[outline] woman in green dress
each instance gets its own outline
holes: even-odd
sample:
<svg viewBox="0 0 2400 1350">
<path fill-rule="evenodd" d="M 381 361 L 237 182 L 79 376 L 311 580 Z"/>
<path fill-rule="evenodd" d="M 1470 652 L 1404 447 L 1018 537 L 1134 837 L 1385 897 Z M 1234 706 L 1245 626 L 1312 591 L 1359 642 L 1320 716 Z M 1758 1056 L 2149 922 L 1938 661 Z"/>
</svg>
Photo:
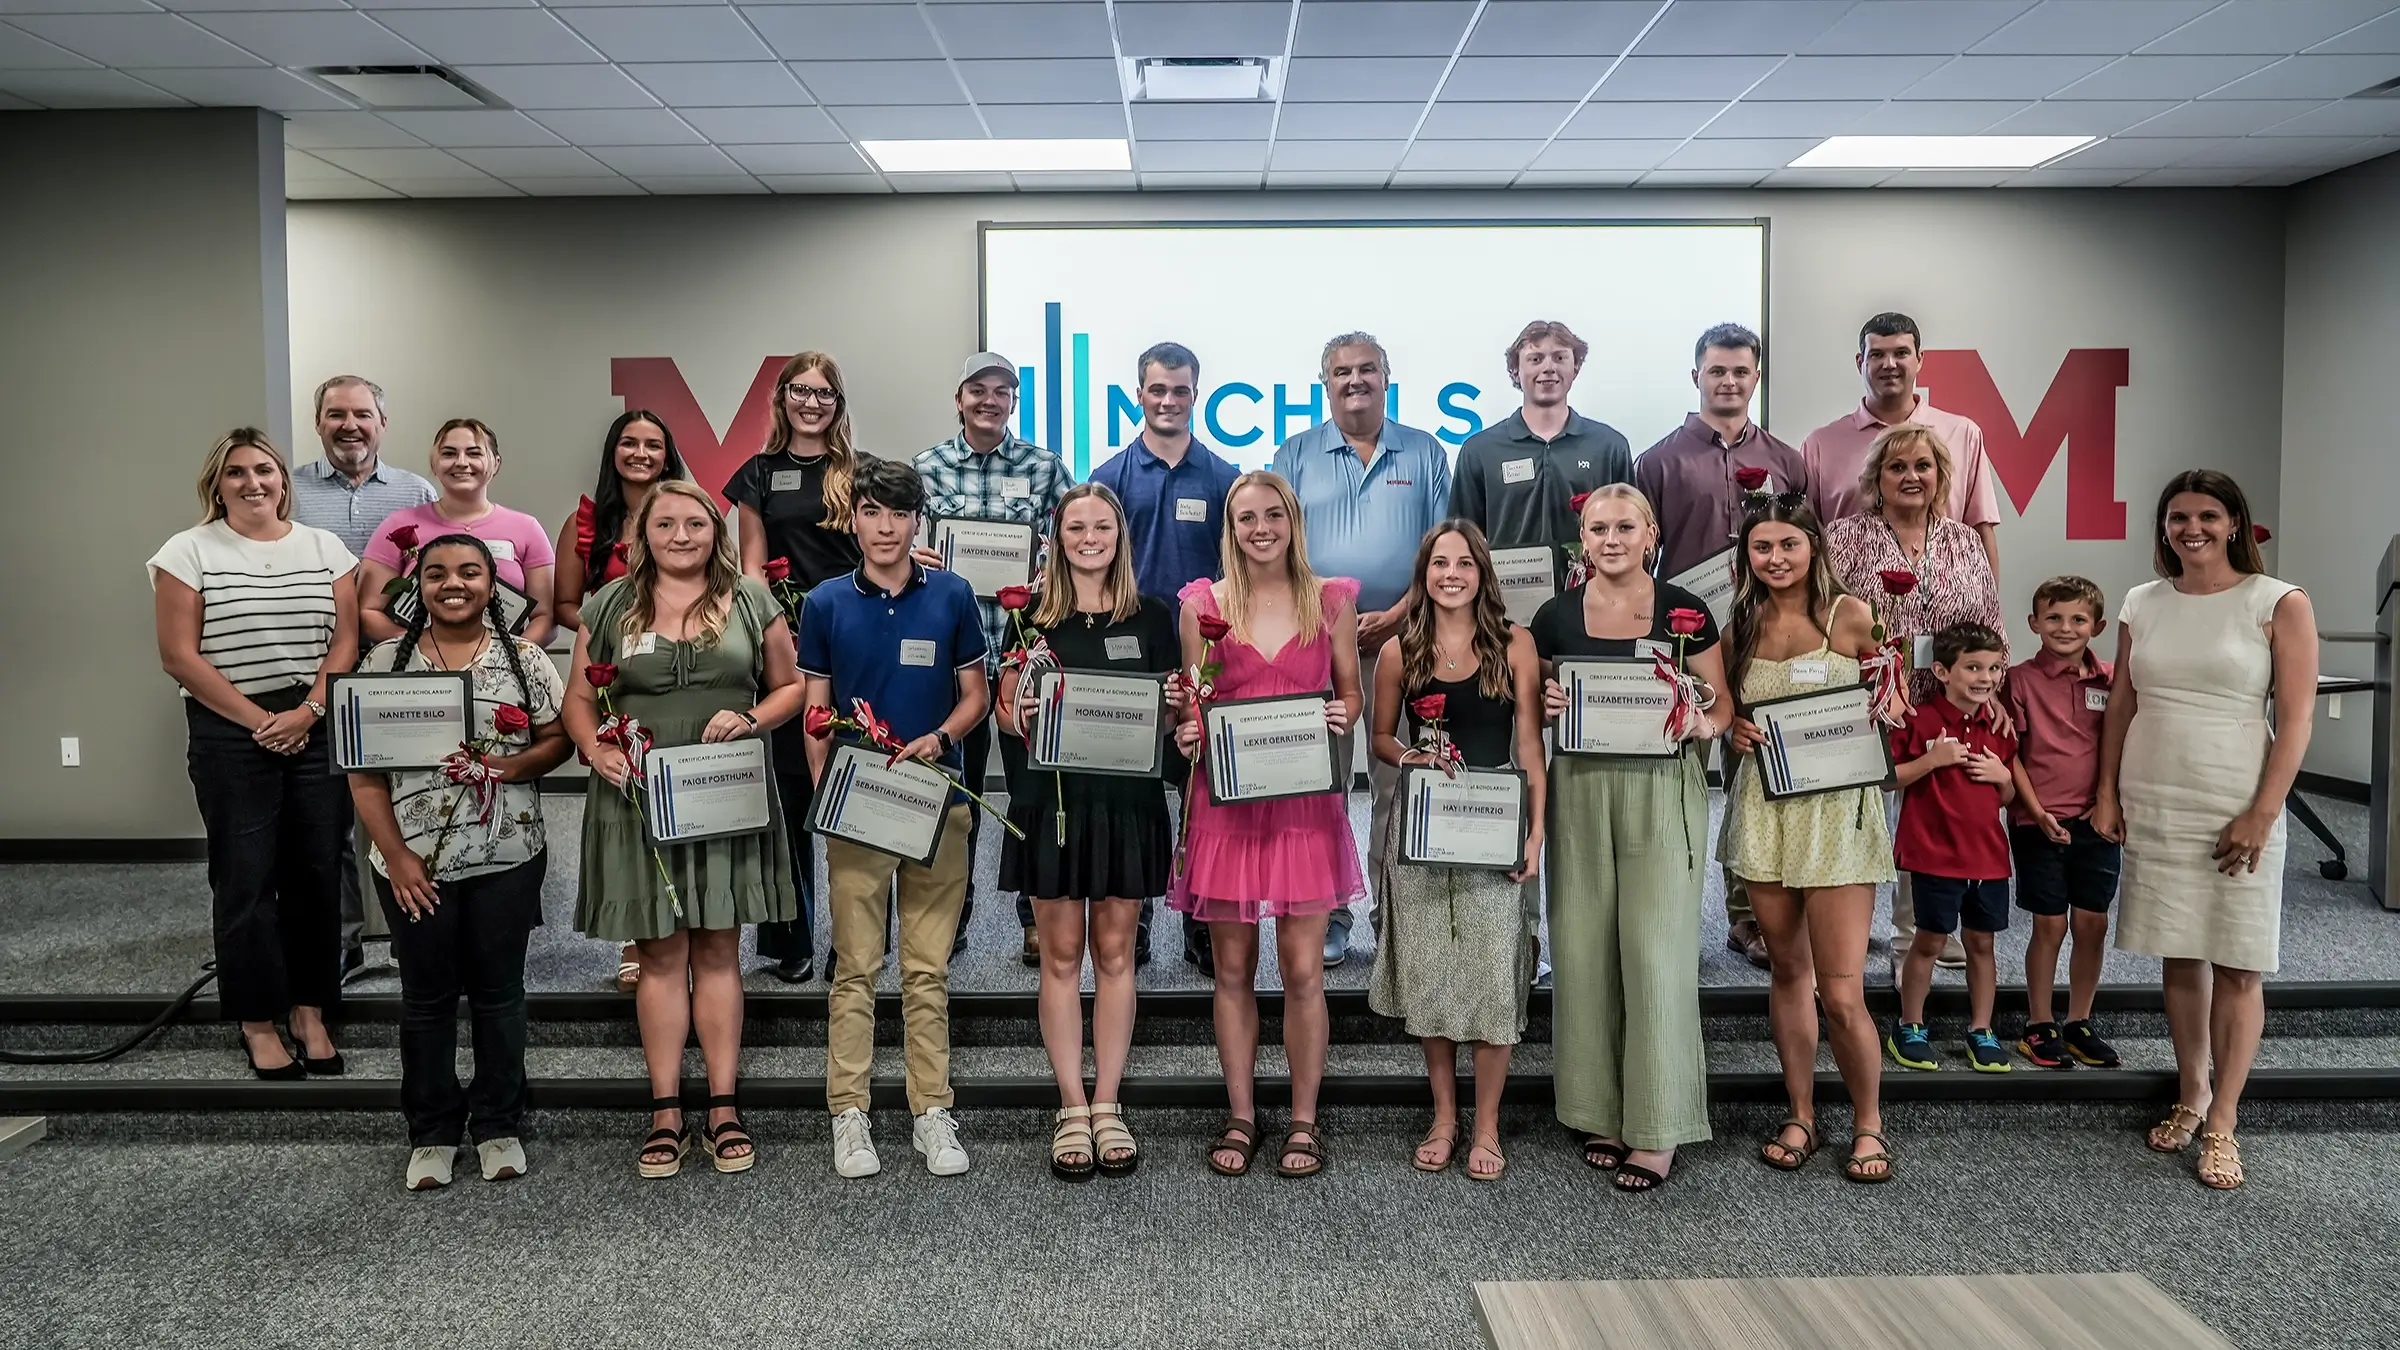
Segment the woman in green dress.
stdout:
<svg viewBox="0 0 2400 1350">
<path fill-rule="evenodd" d="M 563 719 L 593 771 L 587 794 L 576 924 L 589 937 L 635 943 L 643 973 L 636 989 L 637 1014 L 653 1095 L 653 1128 L 638 1162 L 643 1177 L 674 1176 L 691 1144 L 680 1106 L 682 1049 L 696 1024 L 709 1079 L 707 1146 L 718 1171 L 747 1171 L 756 1152 L 735 1108 L 743 1001 L 739 967 L 740 925 L 793 920 L 798 911 L 775 793 L 769 791 L 767 830 L 653 847 L 645 834 L 637 754 L 629 754 L 620 718 L 639 724 L 634 740 L 666 748 L 768 733 L 797 713 L 803 700 L 791 628 L 765 584 L 740 575 L 738 555 L 714 500 L 690 483 L 670 481 L 657 484 L 640 512 L 624 575 L 585 601 Z"/>
</svg>

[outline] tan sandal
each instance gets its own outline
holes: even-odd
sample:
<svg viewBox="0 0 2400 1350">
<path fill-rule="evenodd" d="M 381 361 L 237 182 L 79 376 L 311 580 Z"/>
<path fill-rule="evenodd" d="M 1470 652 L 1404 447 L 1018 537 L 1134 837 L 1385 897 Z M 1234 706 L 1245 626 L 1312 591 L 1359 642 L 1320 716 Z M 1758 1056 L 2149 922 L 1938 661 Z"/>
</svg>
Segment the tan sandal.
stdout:
<svg viewBox="0 0 2400 1350">
<path fill-rule="evenodd" d="M 1500 1181 L 1508 1169 L 1508 1160 L 1496 1142 L 1489 1144 L 1475 1142 L 1470 1145 L 1465 1171 L 1469 1179 L 1476 1182 L 1491 1183 Z M 1498 1160 L 1498 1165 L 1490 1171 L 1478 1171 L 1475 1166 L 1475 1157 L 1478 1152 L 1484 1153 Z"/>
<path fill-rule="evenodd" d="M 2201 1113 L 2178 1101 L 2171 1108 L 2168 1117 L 2152 1127 L 2146 1137 L 2147 1146 L 2153 1151 L 2170 1154 L 2179 1153 L 2190 1144 L 2205 1122 Z"/>
<path fill-rule="evenodd" d="M 619 992 L 629 994 L 636 992 L 641 974 L 641 965 L 632 955 L 634 948 L 628 944 L 620 948 L 620 962 L 616 979 Z"/>
<path fill-rule="evenodd" d="M 1095 1137 L 1089 1121 L 1093 1110 L 1087 1106 L 1062 1107 L 1056 1114 L 1057 1123 L 1051 1146 L 1051 1169 L 1056 1176 L 1069 1181 L 1089 1180 L 1097 1171 Z M 1079 1156 L 1080 1162 L 1068 1161 Z"/>
<path fill-rule="evenodd" d="M 1091 1115 L 1095 1128 L 1096 1166 L 1104 1176 L 1121 1176 L 1132 1173 L 1138 1167 L 1140 1156 L 1135 1138 L 1123 1120 L 1121 1103 L 1104 1103 L 1091 1106 Z M 1112 1160 L 1111 1154 L 1121 1154 Z"/>
<path fill-rule="evenodd" d="M 1412 1155 L 1412 1166 L 1422 1173 L 1440 1173 L 1446 1171 L 1455 1159 L 1460 1131 L 1455 1121 L 1445 1127 L 1438 1123 L 1431 1127 Z M 1441 1160 L 1437 1165 L 1428 1165 L 1421 1156 L 1426 1147 L 1437 1143 L 1445 1145 Z"/>
<path fill-rule="evenodd" d="M 1759 1154 L 1761 1161 L 1777 1170 L 1798 1171 L 1818 1152 L 1819 1142 L 1811 1124 L 1794 1116 L 1785 1120 L 1778 1126 L 1775 1134 L 1761 1144 Z M 1798 1128 L 1803 1136 L 1802 1144 L 1795 1146 L 1783 1142 L 1784 1131 Z M 1624 1155 L 1620 1154 L 1618 1160 L 1620 1167 Z"/>
<path fill-rule="evenodd" d="M 2196 1174 L 2203 1184 L 2221 1191 L 2239 1189 L 2244 1185 L 2245 1177 L 2237 1141 L 2231 1133 L 2218 1131 L 2203 1131 L 2196 1136 L 2202 1145 L 2196 1168 Z"/>
</svg>

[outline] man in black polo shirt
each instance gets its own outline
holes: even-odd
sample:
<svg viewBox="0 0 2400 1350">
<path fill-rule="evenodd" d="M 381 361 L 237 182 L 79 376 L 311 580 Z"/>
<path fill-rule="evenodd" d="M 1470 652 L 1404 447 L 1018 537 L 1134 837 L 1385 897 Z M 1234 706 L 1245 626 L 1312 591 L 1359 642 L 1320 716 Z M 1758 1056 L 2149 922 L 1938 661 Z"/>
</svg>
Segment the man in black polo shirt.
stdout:
<svg viewBox="0 0 2400 1350">
<path fill-rule="evenodd" d="M 1523 393 L 1521 410 L 1468 438 L 1456 458 L 1449 514 L 1478 524 L 1493 549 L 1570 544 L 1578 539 L 1578 522 L 1567 504 L 1573 497 L 1605 484 L 1632 481 L 1633 461 L 1628 442 L 1618 430 L 1573 411 L 1568 397 L 1590 347 L 1563 323 L 1541 319 L 1526 325 L 1504 355 L 1510 379 Z"/>
</svg>

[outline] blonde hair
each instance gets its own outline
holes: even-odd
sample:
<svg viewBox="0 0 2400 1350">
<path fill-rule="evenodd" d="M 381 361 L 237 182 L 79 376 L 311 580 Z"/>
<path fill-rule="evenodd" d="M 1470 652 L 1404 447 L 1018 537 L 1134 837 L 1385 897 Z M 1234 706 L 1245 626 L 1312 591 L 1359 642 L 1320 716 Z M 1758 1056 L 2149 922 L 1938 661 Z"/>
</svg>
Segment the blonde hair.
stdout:
<svg viewBox="0 0 2400 1350">
<path fill-rule="evenodd" d="M 1095 481 L 1071 487 L 1054 509 L 1041 597 L 1030 620 L 1036 628 L 1047 628 L 1068 618 L 1076 609 L 1076 592 L 1062 537 L 1066 509 L 1078 500 L 1095 499 L 1105 503 L 1115 518 L 1118 534 L 1107 576 L 1106 590 L 1112 622 L 1123 622 L 1139 610 L 1140 592 L 1130 559 L 1129 529 L 1120 500 L 1109 487 Z"/>
<path fill-rule="evenodd" d="M 203 512 L 200 524 L 206 524 L 225 518 L 227 514 L 219 483 L 232 453 L 239 448 L 254 448 L 267 455 L 276 465 L 282 485 L 276 511 L 277 520 L 288 521 L 292 518 L 292 493 L 288 460 L 261 429 L 253 427 L 237 427 L 220 439 L 206 459 L 197 482 L 197 493 Z"/>
<path fill-rule="evenodd" d="M 443 423 L 434 436 L 429 452 L 429 460 L 437 459 L 443 442 L 452 431 L 464 429 L 471 431 L 481 443 L 486 452 L 496 461 L 501 458 L 497 443 L 496 433 L 479 419 L 468 417 L 449 419 Z"/>
<path fill-rule="evenodd" d="M 1656 533 L 1659 527 L 1653 504 L 1640 490 L 1627 483 L 1608 483 L 1588 492 L 1578 521 L 1579 529 L 1587 520 L 1594 505 L 1610 501 L 1622 501 L 1631 503 L 1645 523 Z M 1655 544 L 1645 548 L 1642 564 L 1646 570 L 1651 563 L 1656 549 Z"/>
<path fill-rule="evenodd" d="M 701 647 L 713 646 L 722 637 L 740 574 L 739 552 L 726 528 L 723 516 L 712 496 L 690 481 L 662 480 L 656 483 L 645 501 L 627 550 L 627 574 L 633 596 L 623 621 L 621 639 L 630 640 L 651 629 L 656 621 L 655 590 L 660 572 L 647 544 L 647 521 L 662 501 L 675 496 L 699 503 L 711 522 L 715 540 L 705 572 L 705 586 L 699 606 L 701 630 L 694 640 Z"/>
<path fill-rule="evenodd" d="M 1947 445 L 1932 428 L 1919 423 L 1904 423 L 1888 428 L 1878 435 L 1862 468 L 1859 483 L 1861 498 L 1872 513 L 1880 514 L 1884 507 L 1881 478 L 1884 467 L 1896 453 L 1921 445 L 1930 451 L 1936 466 L 1935 489 L 1929 509 L 1931 516 L 1939 517 L 1947 514 L 1952 480 L 1952 459 Z"/>
<path fill-rule="evenodd" d="M 777 378 L 774 413 L 762 453 L 771 456 L 786 452 L 794 438 L 784 393 L 793 379 L 801 373 L 814 372 L 823 376 L 835 394 L 835 414 L 824 434 L 827 461 L 822 490 L 824 513 L 822 528 L 846 532 L 853 531 L 853 485 L 857 459 L 844 381 L 837 363 L 826 353 L 810 350 L 795 355 L 785 364 Z"/>
<path fill-rule="evenodd" d="M 1324 626 L 1320 581 L 1308 563 L 1301 510 L 1291 486 L 1282 476 L 1267 470 L 1253 470 L 1238 477 L 1227 492 L 1219 553 L 1225 588 L 1225 602 L 1221 607 L 1223 616 L 1243 642 L 1249 641 L 1248 617 L 1250 600 L 1249 563 L 1238 542 L 1232 500 L 1247 487 L 1263 487 L 1275 493 L 1286 512 L 1290 530 L 1284 569 L 1293 591 L 1298 642 L 1314 641 Z"/>
</svg>

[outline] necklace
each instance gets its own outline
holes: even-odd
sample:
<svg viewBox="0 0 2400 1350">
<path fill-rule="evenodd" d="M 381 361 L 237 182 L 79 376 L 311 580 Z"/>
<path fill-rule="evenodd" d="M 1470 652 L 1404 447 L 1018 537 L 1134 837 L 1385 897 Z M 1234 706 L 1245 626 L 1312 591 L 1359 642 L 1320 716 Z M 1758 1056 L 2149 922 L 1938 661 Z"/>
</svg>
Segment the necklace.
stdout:
<svg viewBox="0 0 2400 1350">
<path fill-rule="evenodd" d="M 456 667 L 450 665 L 441 645 L 440 639 L 429 631 L 425 635 L 425 641 L 432 649 L 434 667 L 441 670 L 463 669 L 473 666 L 487 648 L 490 638 L 490 631 L 487 627 L 479 636 L 474 647 L 465 660 Z"/>
</svg>

